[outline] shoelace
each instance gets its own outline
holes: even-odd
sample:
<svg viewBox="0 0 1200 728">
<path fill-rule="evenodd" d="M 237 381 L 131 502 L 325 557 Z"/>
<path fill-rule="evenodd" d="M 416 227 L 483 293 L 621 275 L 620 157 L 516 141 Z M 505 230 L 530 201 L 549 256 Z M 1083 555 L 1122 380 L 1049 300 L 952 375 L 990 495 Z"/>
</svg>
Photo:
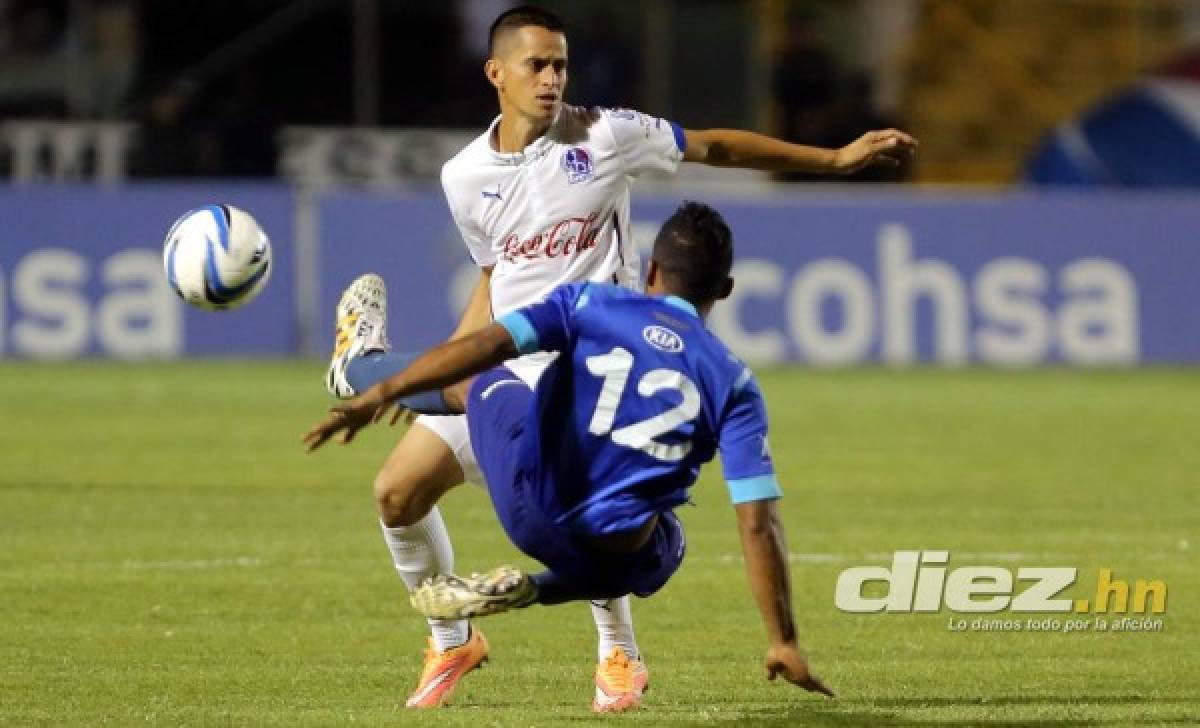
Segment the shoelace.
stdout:
<svg viewBox="0 0 1200 728">
<path fill-rule="evenodd" d="M 613 687 L 622 692 L 627 692 L 631 689 L 632 679 L 631 661 L 621 650 L 606 658 L 601 670 L 609 680 Z"/>
</svg>

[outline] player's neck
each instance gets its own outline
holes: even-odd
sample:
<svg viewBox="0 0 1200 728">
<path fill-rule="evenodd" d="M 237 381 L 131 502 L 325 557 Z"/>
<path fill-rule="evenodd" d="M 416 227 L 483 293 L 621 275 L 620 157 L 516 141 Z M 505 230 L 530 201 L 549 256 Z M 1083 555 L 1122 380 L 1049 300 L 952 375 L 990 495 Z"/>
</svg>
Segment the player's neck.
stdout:
<svg viewBox="0 0 1200 728">
<path fill-rule="evenodd" d="M 690 300 L 678 292 L 671 290 L 655 281 L 644 288 L 644 294 L 655 297 L 664 298 L 669 296 L 681 299 L 692 305 L 701 319 L 707 319 L 708 315 L 712 309 L 716 301 L 711 301 L 700 303 Z"/>
<path fill-rule="evenodd" d="M 497 151 L 504 153 L 516 153 L 524 151 L 526 147 L 544 134 L 550 126 L 551 121 L 536 121 L 512 112 L 506 113 L 502 112 L 501 120 L 498 125 L 492 142 Z"/>
</svg>

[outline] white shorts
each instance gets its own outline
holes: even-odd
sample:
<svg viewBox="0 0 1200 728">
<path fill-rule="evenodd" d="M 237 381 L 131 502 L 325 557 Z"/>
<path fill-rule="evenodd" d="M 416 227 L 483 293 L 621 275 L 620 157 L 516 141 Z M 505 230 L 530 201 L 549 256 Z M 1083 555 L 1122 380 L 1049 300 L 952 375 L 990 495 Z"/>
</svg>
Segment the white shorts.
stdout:
<svg viewBox="0 0 1200 728">
<path fill-rule="evenodd" d="M 482 486 L 487 485 L 471 446 L 467 416 L 463 415 L 419 415 L 415 422 L 428 428 L 444 441 L 451 450 L 464 473 L 464 481 Z M 555 360 L 557 354 L 552 352 L 537 352 L 506 362 L 505 365 L 532 388 L 536 386 L 537 381 L 548 365 Z"/>
<path fill-rule="evenodd" d="M 463 472 L 465 482 L 482 485 L 486 483 L 480 470 L 471 445 L 466 415 L 419 415 L 415 422 L 429 429 L 445 442 L 452 452 Z"/>
</svg>

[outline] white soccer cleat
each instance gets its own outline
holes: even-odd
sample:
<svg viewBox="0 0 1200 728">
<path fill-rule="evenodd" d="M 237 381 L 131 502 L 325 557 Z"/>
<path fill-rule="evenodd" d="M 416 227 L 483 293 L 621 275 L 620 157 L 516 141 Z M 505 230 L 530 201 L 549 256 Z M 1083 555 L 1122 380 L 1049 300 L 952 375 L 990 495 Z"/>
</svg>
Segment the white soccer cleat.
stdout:
<svg viewBox="0 0 1200 728">
<path fill-rule="evenodd" d="M 427 618 L 446 619 L 462 619 L 485 616 L 528 606 L 534 602 L 538 595 L 537 587 L 528 575 L 513 567 L 500 566 L 484 574 L 474 574 L 466 578 L 448 574 L 437 575 L 426 580 L 410 597 L 411 605 Z"/>
<path fill-rule="evenodd" d="M 358 277 L 342 294 L 336 309 L 336 327 L 335 346 L 326 377 L 326 385 L 329 392 L 336 397 L 347 400 L 357 394 L 346 378 L 346 368 L 350 361 L 371 351 L 390 349 L 386 333 L 386 285 L 378 274 L 368 273 Z"/>
</svg>

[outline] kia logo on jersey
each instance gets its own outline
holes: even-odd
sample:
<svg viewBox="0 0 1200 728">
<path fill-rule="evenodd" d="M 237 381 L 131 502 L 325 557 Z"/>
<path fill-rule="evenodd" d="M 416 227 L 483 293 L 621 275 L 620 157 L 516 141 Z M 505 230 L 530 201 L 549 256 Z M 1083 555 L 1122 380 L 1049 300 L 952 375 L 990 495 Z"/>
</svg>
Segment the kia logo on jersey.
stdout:
<svg viewBox="0 0 1200 728">
<path fill-rule="evenodd" d="M 543 258 L 553 258 L 582 253 L 595 247 L 601 228 L 597 223 L 598 213 L 593 212 L 588 217 L 575 217 L 560 221 L 545 231 L 524 239 L 515 234 L 511 234 L 504 240 L 499 258 L 512 263 L 518 258 L 530 259 Z"/>
<path fill-rule="evenodd" d="M 583 147 L 573 147 L 566 150 L 563 157 L 563 166 L 567 173 L 569 183 L 573 184 L 590 179 L 593 175 L 593 165 L 589 152 Z"/>
<path fill-rule="evenodd" d="M 642 334 L 645 341 L 657 349 L 670 353 L 680 353 L 684 348 L 683 339 L 672 330 L 658 325 L 651 325 L 644 328 Z"/>
</svg>

